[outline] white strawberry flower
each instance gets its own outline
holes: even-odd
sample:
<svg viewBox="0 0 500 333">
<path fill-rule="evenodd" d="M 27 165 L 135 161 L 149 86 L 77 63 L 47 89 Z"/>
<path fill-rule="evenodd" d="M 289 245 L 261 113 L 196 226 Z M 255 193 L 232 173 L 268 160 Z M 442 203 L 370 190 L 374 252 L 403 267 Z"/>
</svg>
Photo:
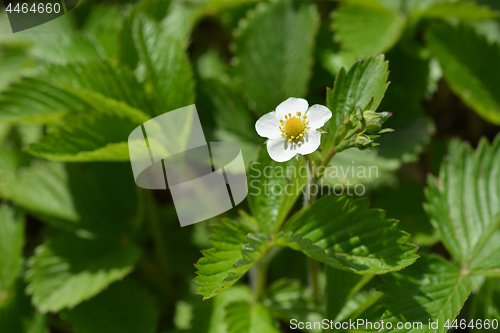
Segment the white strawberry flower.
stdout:
<svg viewBox="0 0 500 333">
<path fill-rule="evenodd" d="M 298 154 L 305 155 L 310 154 L 317 150 L 320 144 L 321 133 L 317 130 L 321 127 L 332 117 L 332 113 L 327 107 L 316 104 L 308 109 L 308 102 L 304 99 L 291 97 L 286 100 L 277 106 L 276 110 L 263 115 L 256 123 L 255 127 L 258 134 L 262 137 L 268 138 L 267 145 L 267 149 L 269 154 L 272 159 L 278 162 L 284 162 L 289 160 Z"/>
</svg>

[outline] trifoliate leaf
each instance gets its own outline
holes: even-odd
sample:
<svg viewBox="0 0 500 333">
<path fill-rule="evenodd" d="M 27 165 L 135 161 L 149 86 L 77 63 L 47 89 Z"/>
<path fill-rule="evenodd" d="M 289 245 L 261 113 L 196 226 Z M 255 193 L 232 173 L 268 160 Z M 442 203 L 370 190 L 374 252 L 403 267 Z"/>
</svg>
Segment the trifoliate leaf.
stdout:
<svg viewBox="0 0 500 333">
<path fill-rule="evenodd" d="M 226 315 L 225 319 L 228 327 L 228 333 L 259 333 L 263 332 L 276 333 L 280 332 L 276 324 L 268 309 L 260 303 L 239 301 L 227 304 L 225 309 Z"/>
<path fill-rule="evenodd" d="M 427 34 L 427 39 L 429 47 L 440 63 L 445 77 L 451 88 L 464 102 L 468 106 L 478 113 L 481 117 L 495 124 L 500 124 L 500 87 L 497 80 L 500 75 L 500 69 L 490 64 L 500 63 L 500 45 L 488 43 L 484 36 L 478 35 L 473 29 L 462 25 L 454 26 L 442 24 L 432 27 Z"/>
<path fill-rule="evenodd" d="M 214 225 L 213 228 L 214 233 L 210 236 L 210 240 L 214 247 L 202 252 L 204 257 L 200 259 L 196 265 L 198 269 L 197 276 L 194 281 L 201 286 L 197 288 L 197 293 L 201 295 L 206 299 L 213 297 L 230 287 L 240 279 L 260 257 L 267 250 L 268 244 L 268 238 L 263 234 L 252 234 L 252 229 L 240 222 L 236 222 L 229 220 L 222 220 L 220 225 Z"/>
<path fill-rule="evenodd" d="M 140 62 L 139 67 L 143 73 L 147 83 L 151 86 L 152 94 L 157 105 L 156 114 L 159 115 L 172 110 L 192 104 L 194 101 L 194 84 L 191 67 L 184 48 L 184 41 L 169 35 L 153 21 L 145 16 L 139 15 L 133 24 L 134 40 L 140 56 Z"/>
<path fill-rule="evenodd" d="M 80 304 L 73 309 L 66 311 L 61 314 L 62 318 L 69 323 L 79 332 L 84 333 L 137 333 L 135 332 L 151 333 L 156 332 L 156 328 L 159 316 L 159 312 L 152 295 L 145 290 L 139 289 L 132 281 L 124 280 L 124 281 L 113 283 L 110 287 L 91 299 Z"/>
<path fill-rule="evenodd" d="M 24 230 L 24 216 L 20 211 L 16 211 L 15 209 L 4 204 L 0 205 L 0 305 L 1 301 L 2 295 L 8 292 L 16 280 L 23 262 Z"/>
<path fill-rule="evenodd" d="M 498 176 L 500 168 L 500 135 L 495 140 L 491 145 L 486 139 L 481 140 L 475 153 L 469 144 L 463 144 L 457 140 L 452 141 L 449 146 L 447 159 L 442 163 L 439 174 L 439 178 L 429 177 L 426 195 L 426 210 L 429 215 L 434 226 L 441 234 L 443 243 L 458 263 L 462 265 L 464 270 L 469 270 L 473 273 L 485 275 L 490 274 L 497 274 L 500 270 L 500 232 L 498 228 L 500 221 L 500 177 Z"/>
<path fill-rule="evenodd" d="M 357 56 L 363 57 L 380 54 L 390 49 L 399 39 L 405 28 L 405 16 L 401 13 L 386 7 L 375 0 L 366 0 L 362 1 L 348 1 L 335 11 L 332 25 L 335 35 L 335 39 L 340 42 L 344 48 Z"/>
<path fill-rule="evenodd" d="M 259 3 L 254 10 L 249 11 L 246 18 L 241 21 L 236 36 L 236 72 L 241 82 L 242 87 L 261 114 L 274 110 L 280 103 L 290 97 L 304 97 L 307 88 L 312 66 L 312 51 L 319 18 L 314 6 L 307 4 L 300 4 L 298 10 L 294 9 L 291 1 L 275 1 L 270 3 Z"/>
<path fill-rule="evenodd" d="M 385 219 L 385 214 L 382 210 L 368 209 L 369 202 L 363 199 L 353 200 L 347 195 L 341 196 L 329 195 L 321 198 L 310 206 L 304 208 L 292 217 L 284 226 L 283 231 L 273 239 L 273 244 L 285 246 L 301 251 L 310 257 L 333 267 L 355 272 L 361 274 L 375 273 L 380 274 L 399 270 L 412 264 L 419 257 L 415 254 L 417 247 L 406 242 L 409 235 L 397 229 L 397 221 Z"/>
<path fill-rule="evenodd" d="M 261 231 L 268 234 L 272 234 L 276 232 L 284 221 L 300 194 L 307 181 L 307 167 L 303 161 L 297 162 L 293 159 L 285 163 L 280 163 L 276 162 L 270 158 L 266 148 L 265 147 L 260 150 L 258 161 L 250 164 L 249 179 L 249 194 L 248 199 L 251 210 L 259 225 Z"/>
<path fill-rule="evenodd" d="M 131 272 L 140 254 L 140 249 L 133 244 L 123 245 L 106 241 L 81 238 L 70 234 L 61 234 L 50 239 L 36 249 L 35 254 L 29 261 L 30 268 L 26 273 L 26 278 L 29 283 L 26 291 L 32 295 L 32 302 L 41 312 L 53 311 L 57 312 L 67 307 L 73 307 L 85 300 L 95 296 L 110 284 L 122 278 Z"/>
<path fill-rule="evenodd" d="M 468 277 L 461 274 L 460 270 L 443 259 L 436 256 L 423 256 L 413 265 L 402 271 L 381 276 L 385 283 L 378 288 L 385 294 L 381 303 L 388 309 L 381 319 L 387 324 L 392 322 L 392 329 L 384 329 L 379 332 L 413 332 L 417 333 L 430 332 L 445 332 L 449 329 L 443 326 L 448 322 L 450 326 L 459 313 L 468 297 L 472 287 L 471 281 Z M 397 329 L 397 323 L 412 323 L 409 328 Z M 429 320 L 432 324 L 438 320 L 438 329 L 429 328 Z"/>
</svg>

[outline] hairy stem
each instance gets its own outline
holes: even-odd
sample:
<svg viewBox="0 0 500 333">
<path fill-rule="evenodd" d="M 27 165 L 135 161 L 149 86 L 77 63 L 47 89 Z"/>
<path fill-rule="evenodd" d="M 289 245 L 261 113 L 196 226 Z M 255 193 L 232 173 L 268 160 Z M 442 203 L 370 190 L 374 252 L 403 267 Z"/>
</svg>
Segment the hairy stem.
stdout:
<svg viewBox="0 0 500 333">
<path fill-rule="evenodd" d="M 265 288 L 266 284 L 267 266 L 267 250 L 258 261 L 256 264 L 251 267 L 249 274 L 250 280 L 250 284 L 252 288 L 254 293 L 255 299 L 259 299 L 263 295 Z"/>
<path fill-rule="evenodd" d="M 318 263 L 314 260 L 308 257 L 309 271 L 309 285 L 314 301 L 319 302 L 319 268 Z M 317 182 L 317 178 L 312 161 L 308 155 L 304 155 L 304 156 L 308 170 L 308 180 L 306 186 L 306 192 L 304 200 L 304 207 L 309 206 L 314 200 L 311 194 L 311 186 Z"/>
</svg>

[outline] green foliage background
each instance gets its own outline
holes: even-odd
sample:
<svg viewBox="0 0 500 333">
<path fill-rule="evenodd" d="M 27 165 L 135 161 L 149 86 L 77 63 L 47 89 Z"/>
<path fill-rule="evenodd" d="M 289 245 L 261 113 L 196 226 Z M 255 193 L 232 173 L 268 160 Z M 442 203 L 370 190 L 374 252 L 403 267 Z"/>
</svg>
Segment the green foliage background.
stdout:
<svg viewBox="0 0 500 333">
<path fill-rule="evenodd" d="M 385 332 L 445 332 L 446 320 L 472 332 L 496 331 L 469 321 L 500 319 L 500 135 L 500 5 L 493 0 L 379 0 L 303 1 L 196 0 L 188 1 L 84 1 L 61 18 L 24 32 L 11 34 L 6 12 L 0 12 L 0 333 L 76 332 L 87 333 L 259 332 L 291 332 L 289 321 L 356 320 L 423 323 L 423 329 L 381 330 Z M 131 131 L 149 119 L 182 106 L 196 103 L 208 141 L 232 141 L 241 147 L 247 167 L 253 161 L 261 162 L 258 169 L 249 168 L 249 179 L 258 178 L 263 168 L 305 164 L 303 159 L 280 164 L 272 161 L 254 127 L 257 119 L 291 96 L 328 106 L 334 116 L 325 126 L 320 150 L 310 157 L 318 165 L 332 149 L 348 141 L 352 132 L 346 131 L 346 118 L 357 110 L 390 111 L 393 115 L 384 125 L 396 130 L 375 139 L 380 145 L 368 150 L 353 148 L 338 152 L 328 164 L 336 167 L 377 166 L 378 174 L 363 178 L 351 173 L 320 178 L 325 184 L 351 187 L 362 183 L 371 201 L 346 195 L 325 195 L 306 207 L 301 206 L 305 177 L 269 179 L 272 185 L 294 184 L 297 195 L 250 195 L 241 205 L 219 217 L 181 229 L 168 191 L 142 191 L 134 184 L 126 141 Z M 441 322 L 438 330 L 428 329 L 428 320 Z"/>
</svg>

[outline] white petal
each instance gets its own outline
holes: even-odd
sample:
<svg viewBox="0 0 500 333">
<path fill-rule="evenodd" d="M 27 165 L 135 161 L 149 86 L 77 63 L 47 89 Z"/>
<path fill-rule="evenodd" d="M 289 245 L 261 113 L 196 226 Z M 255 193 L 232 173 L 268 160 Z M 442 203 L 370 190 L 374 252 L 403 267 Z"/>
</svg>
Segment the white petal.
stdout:
<svg viewBox="0 0 500 333">
<path fill-rule="evenodd" d="M 288 142 L 286 138 L 278 138 L 276 139 L 272 139 L 267 142 L 267 149 L 269 154 L 272 159 L 278 162 L 284 162 L 289 160 L 294 157 L 297 153 L 297 145 L 292 143 Z"/>
<path fill-rule="evenodd" d="M 276 112 L 272 111 L 264 115 L 258 119 L 255 125 L 255 128 L 257 132 L 261 137 L 265 137 L 271 139 L 277 138 L 281 136 L 281 132 L 279 128 L 280 124 L 279 119 Z"/>
<path fill-rule="evenodd" d="M 320 144 L 320 142 L 321 134 L 316 130 L 310 130 L 304 137 L 304 141 L 298 145 L 297 152 L 300 154 L 305 155 L 310 154 L 317 150 Z"/>
<path fill-rule="evenodd" d="M 295 116 L 296 112 L 300 112 L 304 115 L 308 108 L 308 102 L 304 99 L 291 97 L 279 104 L 276 108 L 276 112 L 277 112 L 280 119 L 284 117 L 286 115 L 290 113 Z"/>
<path fill-rule="evenodd" d="M 317 104 L 310 107 L 306 114 L 309 127 L 312 131 L 323 126 L 332 116 L 332 112 L 326 107 L 322 105 Z"/>
</svg>

